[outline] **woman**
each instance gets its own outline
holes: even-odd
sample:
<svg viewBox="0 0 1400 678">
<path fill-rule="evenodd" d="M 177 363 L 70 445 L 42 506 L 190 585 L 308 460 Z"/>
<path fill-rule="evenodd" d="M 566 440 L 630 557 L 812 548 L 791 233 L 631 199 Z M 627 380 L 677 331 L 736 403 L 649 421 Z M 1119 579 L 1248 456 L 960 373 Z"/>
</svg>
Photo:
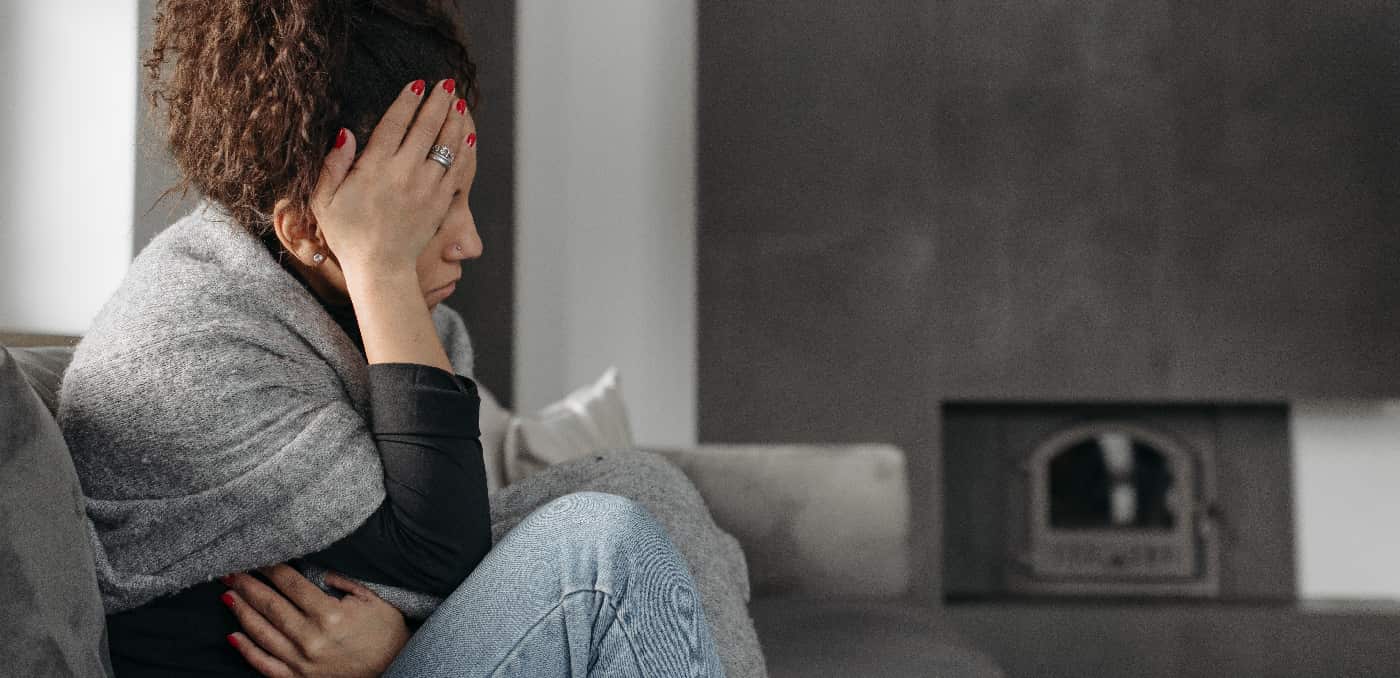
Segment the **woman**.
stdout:
<svg viewBox="0 0 1400 678">
<path fill-rule="evenodd" d="M 475 69 L 449 12 L 431 2 L 168 0 L 158 8 L 152 53 L 146 62 L 153 110 L 164 103 L 170 149 L 183 174 L 182 188 L 196 187 L 207 200 L 146 245 L 77 348 L 62 385 L 59 418 L 83 484 L 117 676 L 215 675 L 332 676 L 763 675 L 762 658 L 746 611 L 747 573 L 735 541 L 716 527 L 684 474 L 654 454 L 621 449 L 551 467 L 488 497 L 477 423 L 479 400 L 471 374 L 473 354 L 462 318 L 444 304 L 465 262 L 484 252 L 466 200 L 476 170 Z"/>
</svg>

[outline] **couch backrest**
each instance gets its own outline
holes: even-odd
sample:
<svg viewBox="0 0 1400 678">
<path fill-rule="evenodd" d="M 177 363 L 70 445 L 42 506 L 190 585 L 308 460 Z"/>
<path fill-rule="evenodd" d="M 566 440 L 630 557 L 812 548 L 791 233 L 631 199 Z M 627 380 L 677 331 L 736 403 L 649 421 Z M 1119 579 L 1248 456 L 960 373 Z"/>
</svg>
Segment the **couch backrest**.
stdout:
<svg viewBox="0 0 1400 678">
<path fill-rule="evenodd" d="M 0 673 L 19 676 L 111 676 L 111 668 L 107 650 L 104 611 L 96 580 L 93 549 L 78 479 L 69 452 L 44 393 L 56 404 L 57 382 L 52 378 L 68 364 L 62 352 L 0 347 L 0 657 L 5 661 Z"/>
</svg>

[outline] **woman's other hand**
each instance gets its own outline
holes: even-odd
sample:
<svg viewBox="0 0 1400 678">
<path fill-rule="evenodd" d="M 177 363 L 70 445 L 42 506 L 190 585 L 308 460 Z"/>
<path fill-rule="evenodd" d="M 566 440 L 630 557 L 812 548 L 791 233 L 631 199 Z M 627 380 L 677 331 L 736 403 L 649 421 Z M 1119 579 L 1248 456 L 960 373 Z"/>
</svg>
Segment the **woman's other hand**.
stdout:
<svg viewBox="0 0 1400 678">
<path fill-rule="evenodd" d="M 466 101 L 455 95 L 455 80 L 447 79 L 433 85 L 425 98 L 423 80 L 408 84 L 378 122 L 358 160 L 355 156 L 357 141 L 347 129 L 337 147 L 328 154 L 309 204 L 326 242 L 347 275 L 375 276 L 415 271 L 416 260 L 443 221 L 462 182 L 461 172 L 469 163 L 457 160 L 449 170 L 427 156 L 434 143 L 445 146 L 460 158 L 466 134 Z"/>
<path fill-rule="evenodd" d="M 258 569 L 278 588 L 269 587 L 251 575 L 239 573 L 222 579 L 232 589 L 223 596 L 245 631 L 229 635 L 228 639 L 258 672 L 271 678 L 380 676 L 411 637 L 402 614 L 366 587 L 332 572 L 326 576 L 326 583 L 349 594 L 341 599 L 328 595 L 286 563 Z"/>
</svg>

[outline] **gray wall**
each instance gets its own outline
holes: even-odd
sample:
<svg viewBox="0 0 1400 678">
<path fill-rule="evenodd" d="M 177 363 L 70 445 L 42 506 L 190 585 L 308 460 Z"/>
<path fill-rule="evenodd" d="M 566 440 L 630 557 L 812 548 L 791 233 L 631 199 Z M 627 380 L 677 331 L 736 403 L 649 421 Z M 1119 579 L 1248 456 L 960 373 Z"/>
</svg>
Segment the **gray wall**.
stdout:
<svg viewBox="0 0 1400 678">
<path fill-rule="evenodd" d="M 1400 319 L 1391 301 L 1400 293 L 1397 160 L 1400 141 L 1400 11 L 1393 3 L 977 2 L 820 3 L 783 1 L 701 4 L 699 26 L 699 387 L 701 440 L 889 441 L 910 453 L 918 587 L 937 595 L 938 511 L 939 402 L 950 398 L 1155 400 L 1385 397 L 1400 394 Z"/>
</svg>

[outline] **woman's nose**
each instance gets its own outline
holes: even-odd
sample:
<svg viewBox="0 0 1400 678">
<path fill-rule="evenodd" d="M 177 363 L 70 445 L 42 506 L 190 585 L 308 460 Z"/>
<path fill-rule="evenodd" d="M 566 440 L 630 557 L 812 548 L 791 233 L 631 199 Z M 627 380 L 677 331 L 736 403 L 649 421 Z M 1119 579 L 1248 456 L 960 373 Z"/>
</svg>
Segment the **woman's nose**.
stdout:
<svg viewBox="0 0 1400 678">
<path fill-rule="evenodd" d="M 480 257 L 483 251 L 484 247 L 475 225 L 474 219 L 466 219 L 466 225 L 457 236 L 449 245 L 449 258 L 456 260 L 467 259 L 474 259 Z"/>
</svg>

